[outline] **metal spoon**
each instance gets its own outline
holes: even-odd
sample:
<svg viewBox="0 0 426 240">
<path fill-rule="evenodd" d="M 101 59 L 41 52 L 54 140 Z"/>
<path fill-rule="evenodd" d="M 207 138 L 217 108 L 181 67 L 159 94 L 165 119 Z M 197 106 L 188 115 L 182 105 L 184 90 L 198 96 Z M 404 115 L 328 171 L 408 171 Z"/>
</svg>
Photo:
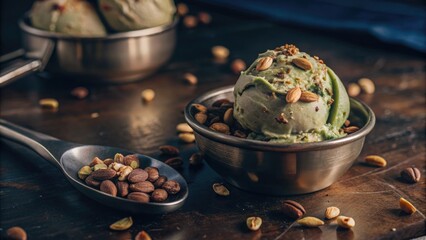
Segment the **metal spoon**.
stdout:
<svg viewBox="0 0 426 240">
<path fill-rule="evenodd" d="M 139 157 L 141 168 L 149 166 L 157 167 L 162 175 L 165 175 L 168 179 L 177 181 L 182 188 L 178 194 L 169 196 L 166 202 L 160 203 L 148 202 L 150 203 L 142 203 L 119 197 L 115 197 L 85 185 L 82 180 L 78 178 L 77 174 L 80 168 L 85 165 L 89 165 L 92 159 L 96 156 L 102 159 L 109 158 L 118 153 L 125 155 L 135 153 L 118 148 L 92 145 L 83 145 L 62 141 L 53 137 L 20 127 L 4 120 L 0 119 L 0 136 L 23 145 L 33 150 L 55 166 L 59 168 L 71 184 L 79 191 L 91 198 L 101 203 L 110 207 L 135 213 L 140 213 L 159 214 L 174 211 L 183 205 L 188 195 L 188 187 L 186 181 L 179 173 L 169 166 L 160 161 L 144 155 L 136 154 Z"/>
</svg>

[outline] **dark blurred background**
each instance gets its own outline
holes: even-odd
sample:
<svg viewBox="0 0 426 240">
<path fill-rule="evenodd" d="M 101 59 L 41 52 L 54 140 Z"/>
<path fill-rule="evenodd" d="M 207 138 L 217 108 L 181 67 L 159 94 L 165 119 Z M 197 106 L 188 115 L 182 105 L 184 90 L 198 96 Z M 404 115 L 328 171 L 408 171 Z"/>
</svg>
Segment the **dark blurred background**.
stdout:
<svg viewBox="0 0 426 240">
<path fill-rule="evenodd" d="M 368 38 L 374 38 L 385 43 L 399 45 L 422 52 L 426 52 L 426 1 L 370 0 L 357 0 L 353 1 L 337 0 L 290 0 L 286 1 L 278 0 L 216 0 L 212 1 L 208 0 L 199 0 L 199 1 L 223 6 L 241 12 L 260 15 L 286 24 L 296 24 L 301 26 L 324 30 L 332 30 L 336 36 L 348 34 L 358 34 L 357 39 L 363 42 L 368 42 Z"/>
<path fill-rule="evenodd" d="M 350 1 L 328 0 L 291 0 L 287 1 L 275 0 L 193 0 L 188 2 L 195 4 L 206 4 L 216 6 L 224 11 L 230 11 L 234 14 L 250 15 L 270 19 L 285 25 L 300 26 L 309 30 L 318 31 L 322 34 L 328 34 L 365 44 L 374 44 L 381 48 L 395 49 L 401 47 L 422 54 L 426 52 L 426 1 L 420 0 L 408 0 L 404 1 L 390 0 L 364 0 Z M 1 55 L 21 46 L 20 42 L 16 41 L 19 30 L 17 24 L 10 25 L 6 23 L 15 22 L 27 11 L 31 8 L 33 0 L 21 0 L 17 1 L 0 1 L 1 7 Z"/>
</svg>

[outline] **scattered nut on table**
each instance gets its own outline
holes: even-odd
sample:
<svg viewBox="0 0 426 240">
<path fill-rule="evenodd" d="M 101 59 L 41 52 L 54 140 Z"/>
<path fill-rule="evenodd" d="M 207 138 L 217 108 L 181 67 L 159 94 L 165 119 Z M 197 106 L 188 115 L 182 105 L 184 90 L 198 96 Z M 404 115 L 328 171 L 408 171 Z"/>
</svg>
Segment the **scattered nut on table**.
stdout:
<svg viewBox="0 0 426 240">
<path fill-rule="evenodd" d="M 171 157 L 173 158 L 169 158 L 163 162 L 170 166 L 174 168 L 180 168 L 183 164 L 183 159 L 180 157 Z"/>
<path fill-rule="evenodd" d="M 182 142 L 187 143 L 191 143 L 195 142 L 195 135 L 192 133 L 180 133 L 178 136 L 178 137 Z"/>
<path fill-rule="evenodd" d="M 206 12 L 199 12 L 198 17 L 199 21 L 204 24 L 210 24 L 212 20 L 212 18 L 210 14 Z"/>
<path fill-rule="evenodd" d="M 340 209 L 336 207 L 332 206 L 333 207 L 328 207 L 325 211 L 325 218 L 328 219 L 332 219 L 338 216 L 339 216 L 340 212 Z"/>
<path fill-rule="evenodd" d="M 246 224 L 248 228 L 249 229 L 253 231 L 255 231 L 259 229 L 261 227 L 262 223 L 262 219 L 259 217 L 248 217 L 246 220 Z"/>
<path fill-rule="evenodd" d="M 303 206 L 299 203 L 291 200 L 285 200 L 284 202 L 283 200 L 282 211 L 284 215 L 293 219 L 297 219 L 302 217 L 306 212 L 306 211 Z"/>
<path fill-rule="evenodd" d="M 151 102 L 155 97 L 155 91 L 151 89 L 146 89 L 141 92 L 142 101 L 143 100 L 145 102 Z"/>
<path fill-rule="evenodd" d="M 229 49 L 223 46 L 217 45 L 219 46 L 214 46 L 212 49 L 212 53 L 215 58 L 220 60 L 227 59 L 230 53 Z"/>
<path fill-rule="evenodd" d="M 399 203 L 401 210 L 408 214 L 410 214 L 410 215 L 416 212 L 417 210 L 415 206 L 414 208 L 414 205 L 407 200 L 401 197 L 399 201 Z"/>
<path fill-rule="evenodd" d="M 368 94 L 373 94 L 375 91 L 375 85 L 373 81 L 371 79 L 367 78 L 362 78 L 358 80 L 358 83 L 362 90 L 363 91 Z"/>
<path fill-rule="evenodd" d="M 176 130 L 181 133 L 192 133 L 194 132 L 192 128 L 190 127 L 188 123 L 180 123 L 176 126 Z"/>
<path fill-rule="evenodd" d="M 189 15 L 188 15 L 184 17 L 183 22 L 184 26 L 188 28 L 195 28 L 198 24 L 198 20 L 195 16 Z"/>
<path fill-rule="evenodd" d="M 231 69 L 234 74 L 239 74 L 246 69 L 246 63 L 241 59 L 235 59 L 231 64 Z"/>
<path fill-rule="evenodd" d="M 401 171 L 400 175 L 403 180 L 408 183 L 415 183 L 419 182 L 421 177 L 421 173 L 419 169 L 415 167 L 410 167 Z"/>
<path fill-rule="evenodd" d="M 361 91 L 361 90 L 360 86 L 356 83 L 349 83 L 347 88 L 347 92 L 350 97 L 355 97 L 359 95 Z"/>
<path fill-rule="evenodd" d="M 181 3 L 177 4 L 177 11 L 178 15 L 182 16 L 186 15 L 189 11 L 189 10 L 188 6 L 184 3 Z"/>
<path fill-rule="evenodd" d="M 194 153 L 194 155 L 193 153 L 189 159 L 189 164 L 195 166 L 201 165 L 203 161 L 203 154 L 201 153 Z"/>
<path fill-rule="evenodd" d="M 151 240 L 151 238 L 149 234 L 144 231 L 141 231 L 136 235 L 135 240 Z"/>
<path fill-rule="evenodd" d="M 17 226 L 9 228 L 6 232 L 7 238 L 7 239 L 16 240 L 25 240 L 27 239 L 27 235 L 26 231 L 22 228 L 18 226 Z"/>
<path fill-rule="evenodd" d="M 77 87 L 71 90 L 71 95 L 76 98 L 78 99 L 82 99 L 86 98 L 89 94 L 89 92 L 87 88 L 83 87 Z"/>
<path fill-rule="evenodd" d="M 297 220 L 297 224 L 298 222 L 301 226 L 310 227 L 318 227 L 324 225 L 324 222 L 321 220 L 315 217 L 304 217 L 304 218 Z"/>
<path fill-rule="evenodd" d="M 185 73 L 183 76 L 183 78 L 188 84 L 192 85 L 196 85 L 198 83 L 198 79 L 194 74 L 190 73 Z"/>
<path fill-rule="evenodd" d="M 353 218 L 344 216 L 339 216 L 337 219 L 337 223 L 340 227 L 349 229 L 350 228 L 354 227 L 355 225 L 355 220 Z"/>
<path fill-rule="evenodd" d="M 230 194 L 230 192 L 223 184 L 219 183 L 214 183 L 212 187 L 215 193 L 221 196 L 229 196 Z"/>
<path fill-rule="evenodd" d="M 160 146 L 159 149 L 163 155 L 167 155 L 174 156 L 179 155 L 180 152 L 178 148 L 174 146 L 168 145 L 162 145 L 164 146 Z"/>
<path fill-rule="evenodd" d="M 39 100 L 39 105 L 43 108 L 49 109 L 52 110 L 57 110 L 59 106 L 59 102 L 56 99 L 52 98 L 44 98 Z"/>
<path fill-rule="evenodd" d="M 132 217 L 128 217 L 121 219 L 115 222 L 109 226 L 111 228 L 109 229 L 120 231 L 126 230 L 130 228 L 133 224 L 133 222 Z"/>
<path fill-rule="evenodd" d="M 377 155 L 370 155 L 365 157 L 365 162 L 369 165 L 379 167 L 385 167 L 387 165 L 387 161 L 382 157 Z"/>
</svg>

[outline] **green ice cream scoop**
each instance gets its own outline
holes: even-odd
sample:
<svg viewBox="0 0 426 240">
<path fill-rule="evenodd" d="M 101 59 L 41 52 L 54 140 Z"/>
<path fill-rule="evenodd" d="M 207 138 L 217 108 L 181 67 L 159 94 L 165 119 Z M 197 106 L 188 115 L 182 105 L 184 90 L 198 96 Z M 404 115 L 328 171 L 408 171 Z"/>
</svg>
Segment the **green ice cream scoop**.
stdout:
<svg viewBox="0 0 426 240">
<path fill-rule="evenodd" d="M 135 30 L 169 24 L 173 22 L 173 18 L 176 10 L 173 0 L 99 0 L 99 8 L 111 28 L 117 31 L 124 31 Z"/>
<path fill-rule="evenodd" d="M 261 54 L 247 70 L 242 72 L 234 88 L 235 105 L 234 110 L 234 118 L 240 123 L 243 128 L 251 130 L 250 138 L 280 142 L 311 142 L 337 138 L 346 135 L 340 129 L 349 115 L 350 106 L 348 96 L 344 87 L 339 78 L 317 57 L 312 57 L 306 53 L 300 52 L 298 48 L 293 45 L 285 45 Z"/>
<path fill-rule="evenodd" d="M 77 36 L 102 36 L 106 35 L 106 30 L 94 8 L 89 2 L 80 0 L 45 0 L 43 1 L 35 1 L 31 9 L 30 18 L 33 26 L 37 28 L 53 32 L 57 32 Z"/>
</svg>

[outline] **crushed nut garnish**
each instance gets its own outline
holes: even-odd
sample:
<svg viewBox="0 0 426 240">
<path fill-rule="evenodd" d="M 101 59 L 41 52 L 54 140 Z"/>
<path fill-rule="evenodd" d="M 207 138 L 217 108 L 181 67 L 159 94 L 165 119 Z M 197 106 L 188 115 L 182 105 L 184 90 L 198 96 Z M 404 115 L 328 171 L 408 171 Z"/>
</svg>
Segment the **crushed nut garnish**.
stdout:
<svg viewBox="0 0 426 240">
<path fill-rule="evenodd" d="M 283 72 L 280 72 L 276 74 L 276 77 L 281 78 L 281 79 L 285 77 L 283 76 L 285 76 Z"/>
<path fill-rule="evenodd" d="M 274 119 L 279 123 L 287 124 L 288 122 L 288 121 L 285 117 L 284 113 L 282 113 L 276 118 Z"/>
<path fill-rule="evenodd" d="M 346 119 L 348 120 L 345 120 L 344 124 L 347 128 L 350 124 L 350 120 Z"/>
<path fill-rule="evenodd" d="M 286 44 L 283 46 L 279 47 L 279 48 L 275 50 L 277 51 L 282 50 L 282 54 L 286 55 L 287 56 L 291 56 L 295 55 L 299 53 L 299 50 L 295 45 L 291 44 Z"/>
</svg>

